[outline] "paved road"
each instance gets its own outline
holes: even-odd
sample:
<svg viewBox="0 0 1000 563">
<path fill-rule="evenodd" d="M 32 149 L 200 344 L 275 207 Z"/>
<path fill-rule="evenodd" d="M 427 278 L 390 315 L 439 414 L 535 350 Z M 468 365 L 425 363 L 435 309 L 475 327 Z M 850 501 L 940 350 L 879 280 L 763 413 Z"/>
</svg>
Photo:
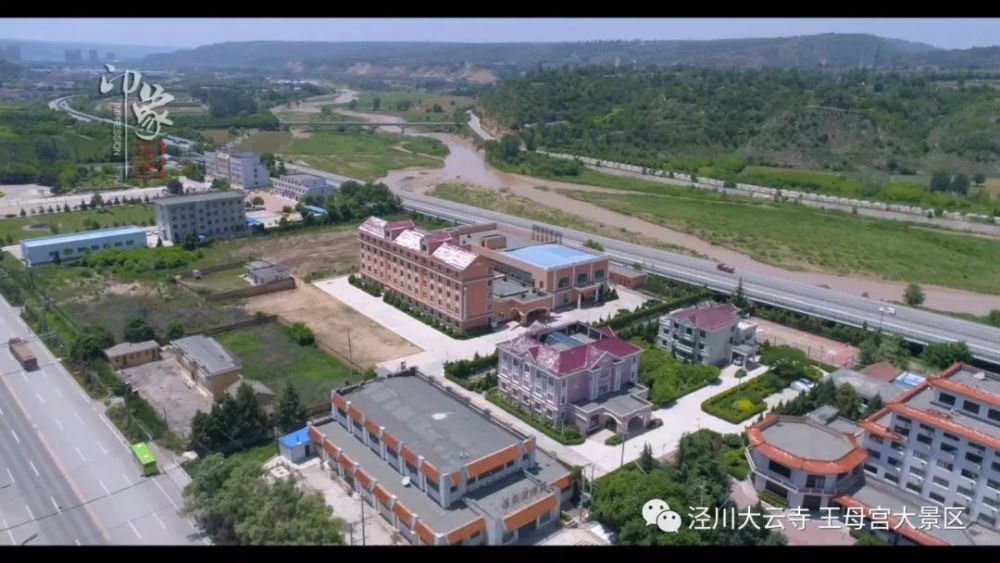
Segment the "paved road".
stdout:
<svg viewBox="0 0 1000 563">
<path fill-rule="evenodd" d="M 474 113 L 470 111 L 468 112 L 469 118 L 468 125 L 482 140 L 487 141 L 496 140 L 496 138 L 485 131 L 481 124 L 480 118 Z"/>
<path fill-rule="evenodd" d="M 1000 365 L 1000 329 L 903 306 L 895 306 L 895 315 L 884 315 L 879 310 L 886 305 L 879 301 L 787 280 L 775 276 L 745 272 L 730 274 L 718 271 L 714 262 L 549 225 L 544 225 L 563 232 L 566 244 L 580 246 L 586 239 L 594 239 L 604 246 L 608 255 L 621 264 L 641 263 L 645 270 L 688 283 L 707 286 L 714 290 L 733 293 L 741 277 L 746 296 L 756 301 L 850 325 L 876 327 L 918 343 L 965 341 L 976 358 Z M 527 228 L 539 223 L 508 215 L 395 189 L 408 209 L 465 223 L 503 222 Z M 295 170 L 341 180 L 345 178 L 296 165 Z"/>
<path fill-rule="evenodd" d="M 38 360 L 41 369 L 25 373 L 6 350 L 0 349 L 0 466 L 0 536 L 0 544 L 19 543 L 37 533 L 31 544 L 194 545 L 207 542 L 189 519 L 180 515 L 181 489 L 187 478 L 181 469 L 161 460 L 162 475 L 143 479 L 124 438 L 103 414 L 103 405 L 90 400 L 57 359 L 35 337 L 10 305 L 0 296 L 0 343 L 15 335 L 27 339 Z"/>
</svg>

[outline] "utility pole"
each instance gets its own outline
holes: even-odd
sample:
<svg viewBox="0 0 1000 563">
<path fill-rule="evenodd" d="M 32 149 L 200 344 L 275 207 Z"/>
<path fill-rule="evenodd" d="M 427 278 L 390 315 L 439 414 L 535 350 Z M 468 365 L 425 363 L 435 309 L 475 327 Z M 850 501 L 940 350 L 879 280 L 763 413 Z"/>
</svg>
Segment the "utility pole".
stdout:
<svg viewBox="0 0 1000 563">
<path fill-rule="evenodd" d="M 626 438 L 627 435 L 626 432 L 622 432 L 621 431 L 620 436 L 622 440 L 621 457 L 620 464 L 620 468 L 623 467 L 624 463 L 625 446 Z"/>
<path fill-rule="evenodd" d="M 354 370 L 353 353 L 352 351 L 351 332 L 349 327 L 347 331 L 349 351 L 349 361 L 351 365 L 351 369 Z"/>
<path fill-rule="evenodd" d="M 361 506 L 361 520 L 362 542 L 362 546 L 366 545 L 365 519 L 365 500 L 362 491 L 359 495 Z"/>
</svg>

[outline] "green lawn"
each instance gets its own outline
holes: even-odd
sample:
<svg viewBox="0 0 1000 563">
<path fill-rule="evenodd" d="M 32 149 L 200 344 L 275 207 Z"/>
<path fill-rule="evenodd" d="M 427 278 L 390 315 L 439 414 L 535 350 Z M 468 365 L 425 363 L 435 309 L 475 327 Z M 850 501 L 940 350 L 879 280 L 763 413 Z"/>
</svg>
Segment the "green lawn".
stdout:
<svg viewBox="0 0 1000 563">
<path fill-rule="evenodd" d="M 385 133 L 370 133 L 354 129 L 348 129 L 343 132 L 325 130 L 314 132 L 309 138 L 295 139 L 285 148 L 280 151 L 288 161 L 305 161 L 309 166 L 330 172 L 369 181 L 384 176 L 389 170 L 414 167 L 439 167 L 443 165 L 443 158 L 447 153 L 447 148 L 437 139 L 416 139 L 397 134 Z"/>
<path fill-rule="evenodd" d="M 278 153 L 282 152 L 292 140 L 292 133 L 284 131 L 262 131 L 250 136 L 235 146 L 237 149 L 251 151 L 259 153 Z"/>
<path fill-rule="evenodd" d="M 9 234 L 13 241 L 51 235 L 50 226 L 57 225 L 60 233 L 66 233 L 85 230 L 84 221 L 90 219 L 98 222 L 101 228 L 113 227 L 117 222 L 120 226 L 139 225 L 156 219 L 152 203 L 119 207 L 110 207 L 92 211 L 72 211 L 68 213 L 57 213 L 41 215 L 31 215 L 0 220 L 0 238 L 6 239 Z M 43 228 L 29 230 L 25 228 L 31 225 L 38 225 Z"/>
<path fill-rule="evenodd" d="M 241 277 L 247 272 L 244 267 L 240 266 L 203 275 L 201 279 L 188 278 L 184 280 L 188 285 L 199 289 L 203 289 L 208 293 L 218 293 L 248 288 L 252 286 L 246 280 Z"/>
<path fill-rule="evenodd" d="M 261 381 L 276 392 L 289 380 L 302 397 L 303 404 L 310 405 L 328 401 L 331 390 L 342 385 L 351 378 L 351 369 L 345 364 L 316 347 L 296 345 L 286 334 L 286 328 L 277 321 L 242 329 L 224 332 L 214 336 L 224 347 L 239 358 L 242 364 L 242 375 L 247 378 Z"/>
<path fill-rule="evenodd" d="M 472 97 L 441 94 L 418 89 L 409 90 L 368 90 L 360 92 L 354 111 L 376 113 L 401 116 L 408 121 L 451 121 L 453 112 L 458 109 L 473 105 L 476 101 Z M 411 108 L 402 111 L 398 110 L 400 102 L 410 102 Z M 375 97 L 380 97 L 380 105 L 377 111 L 373 111 L 373 101 Z M 434 104 L 438 104 L 443 111 L 438 113 L 432 111 Z"/>
<path fill-rule="evenodd" d="M 933 284 L 985 293 L 1000 293 L 1000 244 L 991 239 L 925 228 L 914 228 L 898 222 L 865 219 L 845 214 L 826 212 L 795 205 L 764 202 L 751 203 L 743 199 L 717 197 L 713 200 L 697 197 L 639 194 L 633 195 L 562 191 L 565 195 L 688 233 L 713 243 L 747 253 L 757 260 L 788 268 L 818 268 L 843 274 L 859 274 L 876 276 L 884 279 Z"/>
</svg>

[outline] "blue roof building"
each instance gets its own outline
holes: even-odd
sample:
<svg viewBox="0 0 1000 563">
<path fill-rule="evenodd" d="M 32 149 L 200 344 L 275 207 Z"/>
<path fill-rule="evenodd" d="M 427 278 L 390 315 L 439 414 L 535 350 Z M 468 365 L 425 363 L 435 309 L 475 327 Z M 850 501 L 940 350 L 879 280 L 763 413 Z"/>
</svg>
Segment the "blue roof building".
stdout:
<svg viewBox="0 0 1000 563">
<path fill-rule="evenodd" d="M 58 255 L 60 261 L 79 258 L 89 253 L 112 248 L 124 250 L 126 249 L 143 248 L 147 246 L 146 231 L 136 226 L 120 227 L 54 235 L 23 240 L 20 242 L 22 258 L 28 266 L 33 266 L 53 262 Z"/>
<path fill-rule="evenodd" d="M 311 205 L 304 205 L 303 208 L 316 215 L 324 215 L 328 212 L 326 210 L 320 207 Z"/>
<path fill-rule="evenodd" d="M 293 464 L 298 464 L 302 462 L 316 454 L 308 434 L 308 427 L 307 426 L 279 438 L 279 454 Z"/>
</svg>

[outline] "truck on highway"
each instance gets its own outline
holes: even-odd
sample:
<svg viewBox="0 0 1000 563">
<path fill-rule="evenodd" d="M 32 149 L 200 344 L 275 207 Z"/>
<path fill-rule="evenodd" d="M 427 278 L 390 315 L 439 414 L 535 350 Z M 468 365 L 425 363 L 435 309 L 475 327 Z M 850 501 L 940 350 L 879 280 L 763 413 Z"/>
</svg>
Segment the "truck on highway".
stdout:
<svg viewBox="0 0 1000 563">
<path fill-rule="evenodd" d="M 26 371 L 32 371 L 38 369 L 38 364 L 37 359 L 26 343 L 20 337 L 14 337 L 9 339 L 9 349 L 11 353 Z"/>
</svg>

